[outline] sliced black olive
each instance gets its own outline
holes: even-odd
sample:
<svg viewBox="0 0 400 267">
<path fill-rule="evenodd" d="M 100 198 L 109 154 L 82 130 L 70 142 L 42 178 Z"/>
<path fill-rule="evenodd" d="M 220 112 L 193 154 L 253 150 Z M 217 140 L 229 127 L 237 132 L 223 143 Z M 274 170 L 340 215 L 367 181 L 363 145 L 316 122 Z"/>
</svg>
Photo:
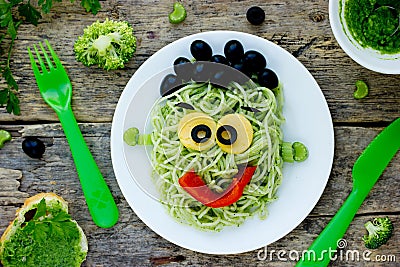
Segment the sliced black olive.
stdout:
<svg viewBox="0 0 400 267">
<path fill-rule="evenodd" d="M 259 109 L 251 107 L 245 106 L 241 106 L 242 109 L 247 111 L 254 112 L 254 113 L 261 112 Z"/>
<path fill-rule="evenodd" d="M 161 96 L 165 96 L 171 94 L 176 91 L 181 87 L 181 83 L 178 81 L 178 77 L 177 76 L 172 74 L 169 74 L 165 76 L 161 83 L 160 88 L 160 92 Z"/>
<path fill-rule="evenodd" d="M 235 128 L 230 125 L 222 125 L 217 129 L 216 136 L 219 142 L 225 145 L 230 145 L 234 143 L 237 139 L 237 132 Z M 225 132 L 227 132 L 229 137 L 227 139 L 223 136 Z"/>
<path fill-rule="evenodd" d="M 211 136 L 212 134 L 211 130 L 207 125 L 201 124 L 194 127 L 191 132 L 191 136 L 194 142 L 199 143 L 203 143 L 207 141 Z"/>
<path fill-rule="evenodd" d="M 242 44 L 237 40 L 231 40 L 227 42 L 224 47 L 224 53 L 226 58 L 229 62 L 234 63 L 239 62 L 243 57 L 244 53 L 244 49 Z"/>
<path fill-rule="evenodd" d="M 257 6 L 253 6 L 247 10 L 246 17 L 249 22 L 254 25 L 260 25 L 265 19 L 265 13 L 263 9 Z"/>
<path fill-rule="evenodd" d="M 213 55 L 210 60 L 210 61 L 214 63 L 218 63 L 228 65 L 229 63 L 228 61 L 224 56 L 220 55 L 216 54 L 218 55 Z"/>
<path fill-rule="evenodd" d="M 42 157 L 45 151 L 45 146 L 43 142 L 37 138 L 35 137 L 27 137 L 22 143 L 22 148 L 23 150 L 29 157 L 38 159 Z"/>
<path fill-rule="evenodd" d="M 196 109 L 191 105 L 187 103 L 183 102 L 181 102 L 175 105 L 175 106 L 191 110 L 192 110 Z"/>
<path fill-rule="evenodd" d="M 208 44 L 202 40 L 197 40 L 193 41 L 190 47 L 191 54 L 192 54 L 194 58 L 198 61 L 209 61 L 211 58 L 212 54 L 212 50 L 209 44 Z"/>
<path fill-rule="evenodd" d="M 258 52 L 253 50 L 250 50 L 245 53 L 243 58 L 243 62 L 245 69 L 252 73 L 256 73 L 256 72 L 260 71 L 265 68 L 267 63 L 265 58 L 262 54 Z"/>
<path fill-rule="evenodd" d="M 258 73 L 257 78 L 258 76 L 258 82 L 261 86 L 266 87 L 270 89 L 274 89 L 275 88 L 279 85 L 279 81 L 277 76 L 275 72 L 270 69 L 266 68 L 265 69 Z"/>
</svg>

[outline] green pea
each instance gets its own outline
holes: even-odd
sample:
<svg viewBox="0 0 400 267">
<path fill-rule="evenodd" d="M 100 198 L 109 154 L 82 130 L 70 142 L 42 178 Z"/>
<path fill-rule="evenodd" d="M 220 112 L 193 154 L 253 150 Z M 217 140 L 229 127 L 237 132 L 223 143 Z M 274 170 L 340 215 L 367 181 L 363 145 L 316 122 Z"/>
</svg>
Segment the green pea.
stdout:
<svg viewBox="0 0 400 267">
<path fill-rule="evenodd" d="M 368 94 L 368 87 L 366 83 L 364 81 L 358 80 L 355 85 L 356 85 L 356 91 L 354 93 L 354 98 L 357 99 L 361 99 L 367 96 Z"/>
<path fill-rule="evenodd" d="M 292 146 L 294 150 L 294 160 L 298 162 L 301 162 L 307 159 L 308 157 L 308 150 L 306 146 L 303 143 L 299 142 L 294 142 L 292 145 Z"/>
<path fill-rule="evenodd" d="M 175 2 L 173 8 L 173 13 L 172 11 L 169 15 L 169 19 L 170 23 L 175 24 L 181 23 L 181 22 L 185 20 L 186 16 L 187 15 L 186 10 L 183 5 L 179 2 Z"/>
<path fill-rule="evenodd" d="M 123 137 L 124 142 L 130 146 L 134 146 L 137 144 L 139 136 L 139 131 L 137 128 L 133 127 L 128 129 L 124 132 Z"/>
<path fill-rule="evenodd" d="M 1 149 L 4 145 L 4 143 L 11 140 L 11 135 L 8 131 L 4 130 L 0 130 L 0 147 Z"/>
</svg>

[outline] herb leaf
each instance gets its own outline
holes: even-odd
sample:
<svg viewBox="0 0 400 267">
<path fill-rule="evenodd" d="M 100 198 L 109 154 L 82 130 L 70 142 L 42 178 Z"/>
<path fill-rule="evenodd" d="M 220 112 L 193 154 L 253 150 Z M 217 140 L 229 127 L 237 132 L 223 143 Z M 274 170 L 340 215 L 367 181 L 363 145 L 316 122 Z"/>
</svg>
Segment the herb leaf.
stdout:
<svg viewBox="0 0 400 267">
<path fill-rule="evenodd" d="M 12 19 L 12 15 L 11 11 L 12 5 L 4 0 L 0 0 L 0 26 L 2 27 L 6 27 L 13 18 Z"/>
<path fill-rule="evenodd" d="M 7 103 L 8 99 L 8 89 L 2 89 L 4 90 L 0 90 L 0 106 L 2 106 Z"/>
<path fill-rule="evenodd" d="M 12 88 L 16 90 L 18 90 L 18 85 L 15 80 L 13 76 L 10 68 L 9 67 L 5 67 L 3 70 L 2 76 L 3 76 L 10 88 Z"/>
<path fill-rule="evenodd" d="M 92 14 L 96 15 L 101 8 L 101 6 L 98 0 L 81 0 L 81 6 L 85 8 L 87 12 L 91 12 Z M 71 0 L 72 3 L 75 0 Z"/>
<path fill-rule="evenodd" d="M 52 221 L 57 222 L 63 222 L 71 220 L 71 216 L 69 214 L 65 213 L 58 213 L 52 220 Z"/>
<path fill-rule="evenodd" d="M 37 220 L 41 217 L 42 217 L 46 215 L 46 205 L 45 198 L 41 198 L 43 199 L 38 203 L 37 208 L 37 210 L 35 216 L 34 215 L 33 220 Z"/>
<path fill-rule="evenodd" d="M 26 21 L 36 26 L 38 25 L 38 21 L 42 18 L 41 13 L 28 2 L 28 3 L 22 5 L 18 7 L 18 10 L 20 15 L 25 17 Z"/>
<path fill-rule="evenodd" d="M 62 0 L 38 0 L 37 3 L 38 9 L 31 5 L 31 0 L 0 0 L 0 32 L 2 33 L 0 36 L 0 71 L 1 75 L 6 81 L 6 88 L 0 88 L 0 107 L 6 106 L 7 113 L 12 113 L 16 115 L 20 115 L 20 102 L 16 94 L 18 90 L 18 86 L 13 76 L 10 66 L 13 45 L 17 38 L 17 33 L 19 25 L 23 22 L 20 18 L 23 17 L 25 22 L 30 23 L 36 26 L 42 17 L 41 12 L 45 13 L 49 13 L 54 2 L 62 2 Z M 98 0 L 81 0 L 81 6 L 85 8 L 87 12 L 97 13 L 102 8 Z M 71 0 L 69 1 L 73 2 L 76 0 Z M 18 9 L 17 13 L 14 9 Z"/>
<path fill-rule="evenodd" d="M 41 6 L 43 13 L 48 14 L 53 5 L 53 0 L 40 0 L 38 2 L 39 7 L 40 6 Z M 60 2 L 63 0 L 54 0 L 56 2 Z"/>
<path fill-rule="evenodd" d="M 16 115 L 20 115 L 20 111 L 19 102 L 20 104 L 18 97 L 11 91 L 9 91 L 9 97 L 8 102 L 6 108 L 6 109 L 8 113 L 12 113 Z"/>
<path fill-rule="evenodd" d="M 8 24 L 7 32 L 12 39 L 15 39 L 17 35 L 17 31 L 13 20 L 10 20 Z"/>
<path fill-rule="evenodd" d="M 48 223 L 42 223 L 36 222 L 34 226 L 35 226 L 33 233 L 34 237 L 36 240 L 40 240 L 42 241 L 46 240 L 48 232 L 50 231 Z"/>
</svg>

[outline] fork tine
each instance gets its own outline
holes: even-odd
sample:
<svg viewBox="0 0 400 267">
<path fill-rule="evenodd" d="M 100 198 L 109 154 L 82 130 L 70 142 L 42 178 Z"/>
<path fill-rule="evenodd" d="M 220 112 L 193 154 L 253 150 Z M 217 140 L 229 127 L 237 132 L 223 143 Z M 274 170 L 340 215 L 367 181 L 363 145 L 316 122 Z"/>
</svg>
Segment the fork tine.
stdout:
<svg viewBox="0 0 400 267">
<path fill-rule="evenodd" d="M 37 58 L 41 67 L 43 73 L 46 72 L 47 72 L 46 66 L 45 65 L 37 48 L 36 45 L 33 45 L 35 51 L 37 56 Z"/>
<path fill-rule="evenodd" d="M 50 59 L 47 53 L 47 52 L 43 46 L 41 42 L 39 42 L 39 45 L 46 60 L 48 66 L 50 70 L 54 69 L 53 64 Z"/>
<path fill-rule="evenodd" d="M 30 58 L 31 65 L 35 75 L 40 74 L 40 72 L 37 65 L 33 55 L 31 51 L 30 47 L 26 48 L 28 49 L 28 53 Z"/>
<path fill-rule="evenodd" d="M 47 39 L 45 39 L 45 42 L 52 56 L 53 60 L 57 67 L 62 67 L 61 61 L 59 59 L 56 53 L 55 53 Z"/>
</svg>

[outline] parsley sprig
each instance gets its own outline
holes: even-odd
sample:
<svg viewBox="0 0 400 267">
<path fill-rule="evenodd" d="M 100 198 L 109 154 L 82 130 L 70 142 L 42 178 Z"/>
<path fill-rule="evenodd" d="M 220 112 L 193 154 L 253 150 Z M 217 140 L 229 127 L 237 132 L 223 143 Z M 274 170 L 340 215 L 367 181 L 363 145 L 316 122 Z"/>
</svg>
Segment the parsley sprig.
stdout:
<svg viewBox="0 0 400 267">
<path fill-rule="evenodd" d="M 23 229 L 26 233 L 31 233 L 35 240 L 40 242 L 44 242 L 47 238 L 54 237 L 65 239 L 67 240 L 74 237 L 77 233 L 76 224 L 71 221 L 71 217 L 68 213 L 64 212 L 60 212 L 54 216 L 47 216 L 45 199 L 44 198 L 38 203 L 36 212 L 33 218 L 27 222 Z"/>
<path fill-rule="evenodd" d="M 37 5 L 32 5 L 30 0 L 0 0 L 0 53 L 1 57 L 0 62 L 0 73 L 5 82 L 0 82 L 0 107 L 6 106 L 7 113 L 8 112 L 19 116 L 20 112 L 19 100 L 17 94 L 19 89 L 10 67 L 10 63 L 12 54 L 12 49 L 17 36 L 18 27 L 19 27 L 21 23 L 29 23 L 37 26 L 40 19 L 42 18 L 42 14 L 46 14 L 50 12 L 54 2 L 60 2 L 63 0 L 37 0 Z M 102 8 L 98 0 L 81 0 L 81 6 L 85 8 L 87 12 L 90 12 L 95 15 Z M 75 0 L 70 0 L 71 2 L 75 2 Z"/>
</svg>

